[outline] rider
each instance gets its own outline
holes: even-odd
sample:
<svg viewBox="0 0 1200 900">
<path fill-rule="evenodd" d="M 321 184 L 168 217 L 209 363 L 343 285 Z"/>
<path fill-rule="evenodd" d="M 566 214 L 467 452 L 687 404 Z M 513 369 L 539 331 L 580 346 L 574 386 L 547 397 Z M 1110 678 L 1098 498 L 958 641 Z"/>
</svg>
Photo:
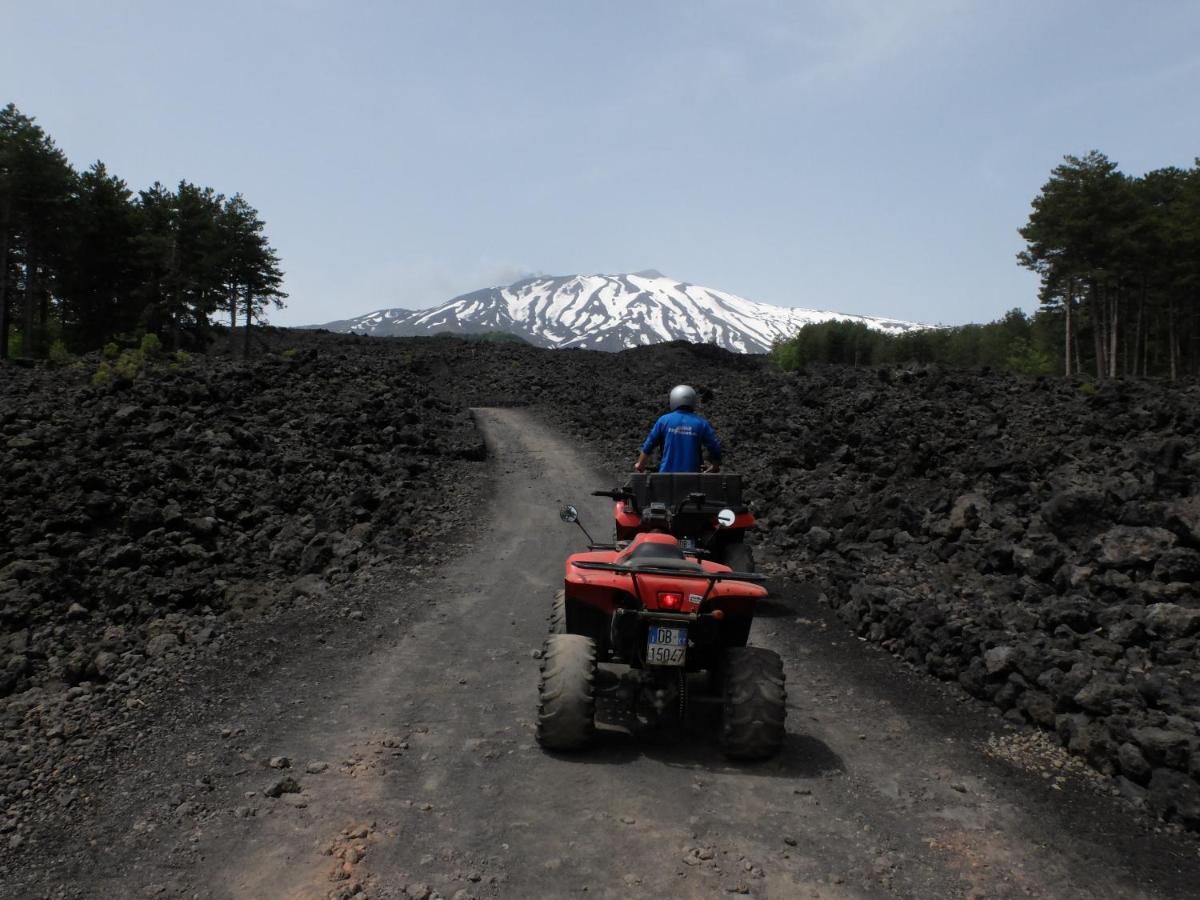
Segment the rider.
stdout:
<svg viewBox="0 0 1200 900">
<path fill-rule="evenodd" d="M 712 427 L 707 420 L 694 412 L 697 400 L 696 391 L 688 385 L 679 385 L 671 390 L 669 399 L 671 412 L 662 416 L 656 421 L 642 447 L 634 467 L 637 472 L 645 472 L 649 459 L 649 455 L 655 446 L 662 445 L 662 457 L 659 472 L 701 472 L 702 446 L 708 449 L 710 463 L 702 469 L 706 472 L 718 472 L 722 453 L 720 444 Z"/>
</svg>

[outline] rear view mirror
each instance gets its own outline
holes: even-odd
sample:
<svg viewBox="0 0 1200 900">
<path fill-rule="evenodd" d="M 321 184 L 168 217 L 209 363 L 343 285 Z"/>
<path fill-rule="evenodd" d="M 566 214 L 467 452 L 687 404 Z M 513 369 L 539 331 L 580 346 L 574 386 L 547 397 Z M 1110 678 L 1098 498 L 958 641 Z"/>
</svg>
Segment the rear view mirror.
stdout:
<svg viewBox="0 0 1200 900">
<path fill-rule="evenodd" d="M 732 509 L 724 508 L 717 515 L 718 524 L 722 527 L 731 527 L 736 519 L 736 514 Z"/>
<path fill-rule="evenodd" d="M 566 523 L 576 524 L 581 529 L 588 540 L 590 546 L 595 544 L 590 534 L 579 519 L 579 514 L 577 508 L 572 505 L 566 505 L 560 508 L 559 515 L 561 520 Z"/>
</svg>

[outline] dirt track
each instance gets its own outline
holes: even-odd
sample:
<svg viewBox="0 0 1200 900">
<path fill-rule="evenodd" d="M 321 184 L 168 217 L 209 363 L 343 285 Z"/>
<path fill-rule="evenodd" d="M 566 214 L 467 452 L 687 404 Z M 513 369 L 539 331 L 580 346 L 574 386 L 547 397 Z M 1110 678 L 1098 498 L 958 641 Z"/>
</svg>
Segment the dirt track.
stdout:
<svg viewBox="0 0 1200 900">
<path fill-rule="evenodd" d="M 5 896 L 324 897 L 359 886 L 370 899 L 435 893 L 463 897 L 711 897 L 730 891 L 753 896 L 1087 897 L 1186 896 L 1200 883 L 1200 860 L 1195 839 L 1157 832 L 1096 788 L 1094 780 L 1020 750 L 1021 736 L 982 708 L 855 641 L 803 596 L 784 596 L 765 606 L 751 640 L 782 652 L 789 679 L 789 734 L 783 755 L 765 765 L 730 765 L 719 754 L 702 710 L 689 734 L 632 737 L 611 731 L 593 752 L 568 758 L 545 755 L 532 740 L 537 664 L 529 652 L 541 645 L 548 602 L 561 577 L 561 560 L 582 538 L 555 515 L 561 502 L 575 502 L 595 534 L 607 531 L 608 503 L 587 495 L 614 477 L 590 470 L 580 454 L 520 410 L 479 411 L 492 453 L 495 489 L 472 547 L 417 587 L 375 582 L 365 616 L 344 627 L 305 630 L 302 621 L 278 632 L 272 666 L 227 691 L 214 672 L 212 706 L 202 714 L 179 717 L 157 755 L 114 775 L 99 820 L 69 828 L 54 848 L 31 847 L 26 867 L 0 891 Z M 302 791 L 264 798 L 264 787 L 290 774 Z M 270 769 L 261 761 L 282 756 L 292 760 L 289 770 Z M 172 807 L 168 824 L 146 811 Z M 305 771 L 313 761 L 329 764 L 319 774 Z"/>
</svg>

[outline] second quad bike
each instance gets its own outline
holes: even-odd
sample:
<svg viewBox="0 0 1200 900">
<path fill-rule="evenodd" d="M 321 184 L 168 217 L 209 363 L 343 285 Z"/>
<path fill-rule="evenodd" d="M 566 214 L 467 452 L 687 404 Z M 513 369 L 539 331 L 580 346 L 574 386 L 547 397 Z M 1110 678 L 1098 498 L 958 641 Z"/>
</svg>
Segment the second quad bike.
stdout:
<svg viewBox="0 0 1200 900">
<path fill-rule="evenodd" d="M 589 551 L 569 555 L 565 564 L 564 590 L 555 597 L 541 660 L 537 739 L 544 748 L 559 751 L 583 749 L 594 737 L 598 699 L 607 700 L 636 724 L 657 725 L 684 719 L 692 683 L 705 673 L 722 706 L 720 745 L 727 757 L 756 760 L 777 754 L 785 735 L 785 678 L 781 658 L 771 650 L 746 645 L 757 602 L 767 596 L 763 576 L 706 559 L 700 549 L 689 549 L 673 534 L 642 531 L 627 542 L 606 544 L 589 543 Z M 736 512 L 726 509 L 717 512 L 719 528 L 736 521 Z M 569 505 L 559 512 L 564 521 L 580 524 L 577 510 Z"/>
<path fill-rule="evenodd" d="M 754 515 L 743 502 L 741 475 L 729 473 L 641 473 L 631 475 L 624 486 L 605 491 L 595 491 L 592 495 L 609 497 L 614 500 L 614 534 L 617 544 L 631 540 L 639 533 L 662 531 L 678 538 L 685 552 L 699 551 L 737 571 L 754 572 L 755 568 L 751 547 L 744 541 L 747 533 L 756 526 Z"/>
</svg>

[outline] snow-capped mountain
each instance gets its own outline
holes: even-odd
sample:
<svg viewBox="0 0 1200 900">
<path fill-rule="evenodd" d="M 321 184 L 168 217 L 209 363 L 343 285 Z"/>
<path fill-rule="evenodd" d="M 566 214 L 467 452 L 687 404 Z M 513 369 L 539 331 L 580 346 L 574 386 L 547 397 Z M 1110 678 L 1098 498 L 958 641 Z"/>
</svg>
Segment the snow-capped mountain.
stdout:
<svg viewBox="0 0 1200 900">
<path fill-rule="evenodd" d="M 671 279 L 653 270 L 631 274 L 533 277 L 505 287 L 488 288 L 459 296 L 436 308 L 416 311 L 389 309 L 319 326 L 330 330 L 381 336 L 406 336 L 451 333 L 509 332 L 542 347 L 611 350 L 675 340 L 716 344 L 735 352 L 766 353 L 775 339 L 789 337 L 806 324 L 838 319 L 864 322 L 874 329 L 897 332 L 926 327 L 916 323 L 803 308 L 786 308 L 748 300 L 733 294 Z"/>
</svg>

